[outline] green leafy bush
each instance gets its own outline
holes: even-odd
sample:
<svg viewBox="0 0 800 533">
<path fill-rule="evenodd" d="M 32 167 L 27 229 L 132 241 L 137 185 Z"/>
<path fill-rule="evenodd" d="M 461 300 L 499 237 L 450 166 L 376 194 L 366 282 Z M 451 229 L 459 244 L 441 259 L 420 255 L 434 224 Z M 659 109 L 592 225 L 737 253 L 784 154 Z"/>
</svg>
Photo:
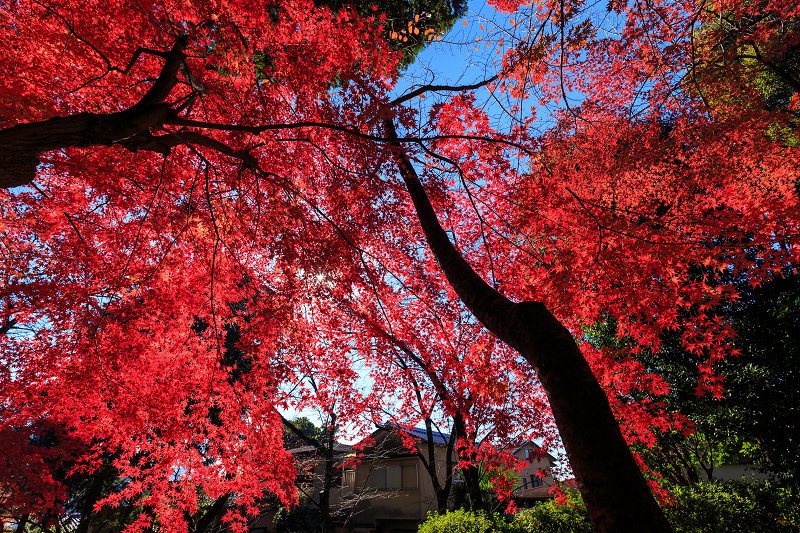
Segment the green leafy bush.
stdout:
<svg viewBox="0 0 800 533">
<path fill-rule="evenodd" d="M 731 533 L 735 532 L 782 533 L 800 533 L 800 497 L 774 485 L 736 482 L 698 483 L 689 487 L 675 487 L 672 491 L 676 499 L 671 505 L 665 506 L 664 510 L 676 533 Z M 580 497 L 576 495 L 566 505 L 559 505 L 553 500 L 538 502 L 528 509 L 522 509 L 515 515 L 489 515 L 483 512 L 473 513 L 462 509 L 444 514 L 430 514 L 428 520 L 420 526 L 418 533 L 590 533 L 591 529 L 587 512 Z"/>
<path fill-rule="evenodd" d="M 564 504 L 559 504 L 554 500 L 539 502 L 530 508 L 522 510 L 514 516 L 513 523 L 518 527 L 513 531 L 521 533 L 590 533 L 591 529 L 586 509 L 580 497 L 576 496 Z"/>
<path fill-rule="evenodd" d="M 756 484 L 737 482 L 714 482 L 697 484 L 687 487 L 677 487 L 672 490 L 676 500 L 673 505 L 665 507 L 665 512 L 677 533 L 711 533 L 746 532 L 779 533 L 800 532 L 800 502 L 787 491 L 769 484 Z"/>
<path fill-rule="evenodd" d="M 419 533 L 483 533 L 487 532 L 510 533 L 590 533 L 591 531 L 586 510 L 580 498 L 576 498 L 564 505 L 559 505 L 553 500 L 538 503 L 529 509 L 523 509 L 514 515 L 501 515 L 496 513 L 491 516 L 483 512 L 475 513 L 461 509 L 441 515 L 433 513 L 429 514 L 428 520 L 420 526 Z"/>
<path fill-rule="evenodd" d="M 461 509 L 442 514 L 429 513 L 428 518 L 418 529 L 418 533 L 486 533 L 490 532 L 517 533 L 517 530 L 509 529 L 510 525 L 506 519 L 497 513 L 490 515 L 484 512 L 473 512 Z"/>
</svg>

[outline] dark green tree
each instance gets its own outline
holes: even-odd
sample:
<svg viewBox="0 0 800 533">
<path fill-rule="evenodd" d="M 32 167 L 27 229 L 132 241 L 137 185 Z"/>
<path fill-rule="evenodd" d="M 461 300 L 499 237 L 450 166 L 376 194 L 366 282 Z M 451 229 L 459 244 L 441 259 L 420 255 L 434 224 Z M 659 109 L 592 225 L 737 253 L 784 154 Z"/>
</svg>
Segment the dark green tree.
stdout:
<svg viewBox="0 0 800 533">
<path fill-rule="evenodd" d="M 468 3 L 464 0 L 316 0 L 315 4 L 329 7 L 335 12 L 352 5 L 360 15 L 367 17 L 373 15 L 379 18 L 382 13 L 387 16 L 384 24 L 387 40 L 394 49 L 402 53 L 401 68 L 405 68 L 412 64 L 426 43 L 449 30 L 457 20 L 466 14 Z"/>
<path fill-rule="evenodd" d="M 284 423 L 284 445 L 286 449 L 290 449 L 297 448 L 309 445 L 309 439 L 319 439 L 323 438 L 323 429 L 314 424 L 311 420 L 304 416 L 294 418 Z M 299 434 L 303 434 L 304 438 L 300 438 Z"/>
<path fill-rule="evenodd" d="M 728 398 L 723 402 L 724 409 L 718 418 L 721 424 L 735 429 L 743 441 L 750 444 L 746 451 L 753 460 L 775 476 L 777 480 L 796 489 L 800 487 L 800 393 L 797 388 L 800 378 L 800 275 L 788 274 L 760 286 L 753 287 L 743 282 L 741 288 L 741 299 L 727 313 L 738 335 L 735 344 L 741 351 L 741 355 L 726 362 L 722 370 L 727 379 Z"/>
<path fill-rule="evenodd" d="M 657 370 L 670 384 L 670 394 L 664 400 L 671 411 L 682 414 L 693 423 L 692 431 L 660 433 L 656 446 L 637 450 L 656 471 L 674 484 L 689 485 L 714 476 L 714 467 L 724 462 L 753 462 L 782 484 L 796 488 L 800 485 L 800 397 L 796 385 L 800 379 L 800 276 L 788 273 L 762 285 L 757 280 L 743 279 L 736 280 L 740 296 L 738 302 L 718 311 L 731 323 L 738 336 L 732 341 L 739 354 L 722 362 L 718 369 L 725 380 L 725 398 L 719 399 L 695 393 L 699 376 L 694 356 L 681 348 L 680 331 L 667 333 L 662 338 L 662 348 L 658 353 L 642 352 L 634 357 L 649 369 Z M 593 344 L 624 352 L 628 346 L 625 339 L 617 338 L 615 325 L 609 321 L 590 328 L 589 339 Z"/>
</svg>

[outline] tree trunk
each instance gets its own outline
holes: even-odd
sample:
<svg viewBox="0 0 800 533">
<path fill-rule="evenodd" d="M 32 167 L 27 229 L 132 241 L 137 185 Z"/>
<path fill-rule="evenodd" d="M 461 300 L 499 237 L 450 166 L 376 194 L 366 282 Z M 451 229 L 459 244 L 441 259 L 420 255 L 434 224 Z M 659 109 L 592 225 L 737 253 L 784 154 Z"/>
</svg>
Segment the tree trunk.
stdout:
<svg viewBox="0 0 800 533">
<path fill-rule="evenodd" d="M 437 467 L 436 452 L 436 447 L 434 443 L 432 420 L 428 415 L 425 419 L 426 430 L 428 441 L 427 450 L 427 457 L 417 449 L 417 455 L 425 468 L 429 475 L 436 498 L 437 504 L 437 512 L 442 513 L 446 512 L 452 486 L 452 453 L 454 448 L 456 436 L 455 425 L 452 431 L 445 450 L 445 479 L 441 481 Z"/>
<path fill-rule="evenodd" d="M 326 429 L 328 432 L 328 440 L 326 443 L 324 454 L 325 466 L 322 490 L 319 492 L 319 503 L 321 527 L 322 533 L 333 533 L 334 529 L 332 521 L 330 499 L 330 495 L 337 466 L 335 463 L 333 454 L 334 440 L 333 429 Z M 335 424 L 335 415 L 332 415 L 330 428 L 333 428 Z"/>
<path fill-rule="evenodd" d="M 225 495 L 216 499 L 210 509 L 208 509 L 198 521 L 193 533 L 210 533 L 214 530 L 211 528 L 215 525 L 219 526 L 224 513 L 228 510 L 229 495 Z"/>
<path fill-rule="evenodd" d="M 93 474 L 90 485 L 85 496 L 81 511 L 81 517 L 77 527 L 74 533 L 88 533 L 91 522 L 94 512 L 94 506 L 101 497 L 104 485 L 107 480 L 113 471 L 105 465 Z"/>
<path fill-rule="evenodd" d="M 318 495 L 318 506 L 320 514 L 321 533 L 334 533 L 330 501 L 330 494 L 334 483 L 335 475 L 339 467 L 334 456 L 335 438 L 336 414 L 331 414 L 329 427 L 324 429 L 324 439 L 318 440 L 305 434 L 297 427 L 281 415 L 282 424 L 303 441 L 315 448 L 317 453 L 324 460 L 324 469 L 321 489 Z"/>
<path fill-rule="evenodd" d="M 330 492 L 329 488 L 323 488 L 319 494 L 319 503 L 320 515 L 321 533 L 333 533 L 334 529 L 332 523 L 330 509 Z"/>
<path fill-rule="evenodd" d="M 512 302 L 491 287 L 471 268 L 451 242 L 441 226 L 415 171 L 397 138 L 393 123 L 387 119 L 384 124 L 390 139 L 392 152 L 414 205 L 427 242 L 449 283 L 461 300 L 488 330 L 519 352 L 535 369 L 546 393 L 559 431 L 594 530 L 598 532 L 637 533 L 644 530 L 655 533 L 673 531 L 653 496 L 617 425 L 606 396 L 570 333 L 540 302 Z"/>
<path fill-rule="evenodd" d="M 462 469 L 463 482 L 467 490 L 471 510 L 488 510 L 480 488 L 480 482 L 481 476 L 479 467 L 475 460 L 475 455 L 471 453 L 462 458 L 461 456 L 463 452 L 459 451 L 459 458 L 466 460 L 470 465 Z M 460 438 L 465 438 L 465 440 L 471 444 L 475 442 L 475 436 L 467 434 L 464 418 L 459 413 L 454 418 L 454 426 Z"/>
<path fill-rule="evenodd" d="M 17 522 L 17 527 L 16 525 L 15 533 L 24 533 L 30 514 L 26 513 L 19 518 Z"/>
</svg>

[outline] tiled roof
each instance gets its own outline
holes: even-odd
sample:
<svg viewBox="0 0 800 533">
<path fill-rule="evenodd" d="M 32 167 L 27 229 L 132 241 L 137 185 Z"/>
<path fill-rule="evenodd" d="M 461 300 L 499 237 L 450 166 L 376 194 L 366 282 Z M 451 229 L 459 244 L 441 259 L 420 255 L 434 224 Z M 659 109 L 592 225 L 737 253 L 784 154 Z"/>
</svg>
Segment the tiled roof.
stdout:
<svg viewBox="0 0 800 533">
<path fill-rule="evenodd" d="M 313 453 L 318 452 L 318 448 L 308 445 L 310 446 L 305 446 L 291 449 L 287 450 L 290 454 L 294 454 Z M 336 455 L 347 453 L 351 450 L 352 446 L 345 444 L 340 444 L 338 443 L 334 445 L 333 451 L 335 456 Z"/>
<path fill-rule="evenodd" d="M 442 433 L 436 431 L 432 431 L 432 435 L 434 444 L 446 446 L 450 438 L 450 434 Z M 428 440 L 428 434 L 426 428 L 414 428 L 407 432 L 414 436 L 423 440 L 427 442 Z"/>
<path fill-rule="evenodd" d="M 378 427 L 378 429 L 373 433 L 373 437 L 383 431 L 394 433 L 401 431 L 421 440 L 424 442 L 428 442 L 427 431 L 425 428 L 418 428 L 416 427 L 410 430 L 400 427 L 398 427 L 391 423 L 385 423 Z M 434 444 L 446 446 L 450 438 L 450 434 L 442 433 L 436 431 L 432 431 L 433 440 Z"/>
</svg>

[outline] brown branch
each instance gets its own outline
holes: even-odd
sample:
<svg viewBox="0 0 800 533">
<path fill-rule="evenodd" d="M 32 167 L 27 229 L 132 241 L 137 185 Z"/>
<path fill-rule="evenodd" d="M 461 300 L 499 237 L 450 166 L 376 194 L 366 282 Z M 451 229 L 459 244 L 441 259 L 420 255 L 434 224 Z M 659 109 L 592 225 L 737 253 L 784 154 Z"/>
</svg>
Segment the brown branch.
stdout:
<svg viewBox="0 0 800 533">
<path fill-rule="evenodd" d="M 441 225 L 415 170 L 400 143 L 392 121 L 387 119 L 384 124 L 390 143 L 391 150 L 416 210 L 426 240 L 450 285 L 465 305 L 482 324 L 501 338 L 509 338 L 508 332 L 502 331 L 507 327 L 497 316 L 510 314 L 515 304 L 505 297 L 483 280 L 467 262 L 451 242 Z"/>
<path fill-rule="evenodd" d="M 353 310 L 351 312 L 363 320 L 370 329 L 376 334 L 389 342 L 399 349 L 420 367 L 430 379 L 442 401 L 448 403 L 453 403 L 449 392 L 444 384 L 436 373 L 425 360 L 414 351 L 407 343 L 388 331 L 364 313 Z"/>
<path fill-rule="evenodd" d="M 292 123 L 275 124 L 256 126 L 237 125 L 200 121 L 189 119 L 172 114 L 167 120 L 166 124 L 204 129 L 248 133 L 259 135 L 265 132 L 270 131 L 309 128 L 317 128 L 341 132 L 362 139 L 379 142 L 418 143 L 425 141 L 430 141 L 450 139 L 459 139 L 494 143 L 501 144 L 515 148 L 529 155 L 533 155 L 532 151 L 527 147 L 519 143 L 505 139 L 474 135 L 460 135 L 452 134 L 403 137 L 385 137 L 362 132 L 356 126 L 346 126 L 321 122 L 307 121 Z"/>
<path fill-rule="evenodd" d="M 17 323 L 17 320 L 13 318 L 10 318 L 6 320 L 6 322 L 1 326 L 0 327 L 0 335 L 4 335 L 8 333 Z"/>
<path fill-rule="evenodd" d="M 498 79 L 501 74 L 497 74 L 489 78 L 472 84 L 456 86 L 446 85 L 424 85 L 417 89 L 407 94 L 401 96 L 388 103 L 384 108 L 390 108 L 396 106 L 412 99 L 415 97 L 430 91 L 440 91 L 463 92 L 478 89 L 491 83 Z"/>
<path fill-rule="evenodd" d="M 279 416 L 284 427 L 290 431 L 301 440 L 321 451 L 325 451 L 325 446 L 316 439 L 312 437 L 307 435 L 291 422 L 282 415 L 283 414 L 278 413 Z"/>
<path fill-rule="evenodd" d="M 187 43 L 186 38 L 179 38 L 165 57 L 165 62 L 159 75 L 145 95 L 133 106 L 120 112 L 101 114 L 87 112 L 64 117 L 54 117 L 43 121 L 20 124 L 0 130 L 0 189 L 29 184 L 34 180 L 41 155 L 50 151 L 70 147 L 107 146 L 118 144 L 130 148 L 140 141 L 144 146 L 151 135 L 149 129 L 162 126 L 172 109 L 164 101 L 177 83 L 177 75 L 185 59 L 183 51 Z"/>
<path fill-rule="evenodd" d="M 473 269 L 451 242 L 441 225 L 422 185 L 402 146 L 397 140 L 393 123 L 388 119 L 383 122 L 391 141 L 390 148 L 411 197 L 427 242 L 448 282 L 460 299 L 478 320 L 491 332 L 522 355 L 536 371 L 549 400 L 552 412 L 595 531 L 635 532 L 641 530 L 641 524 L 648 523 L 648 531 L 667 533 L 671 528 L 654 498 L 620 431 L 606 396 L 568 329 L 540 302 L 527 301 L 514 303 L 487 284 Z M 473 490 L 475 497 L 479 499 L 479 491 Z M 459 435 L 467 435 L 459 428 Z"/>
</svg>

